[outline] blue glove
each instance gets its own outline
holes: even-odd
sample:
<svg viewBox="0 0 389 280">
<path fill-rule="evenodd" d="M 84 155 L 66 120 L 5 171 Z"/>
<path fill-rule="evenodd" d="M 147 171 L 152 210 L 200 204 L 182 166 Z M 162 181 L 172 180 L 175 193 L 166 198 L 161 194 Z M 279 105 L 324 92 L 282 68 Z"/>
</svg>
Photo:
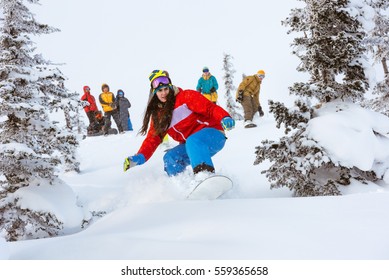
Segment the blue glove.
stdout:
<svg viewBox="0 0 389 280">
<path fill-rule="evenodd" d="M 124 162 L 124 171 L 126 171 L 129 169 L 138 165 L 141 165 L 145 163 L 146 161 L 146 160 L 143 154 L 137 154 L 133 156 L 131 156 L 126 158 Z"/>
<path fill-rule="evenodd" d="M 235 123 L 234 119 L 233 119 L 230 117 L 225 117 L 221 120 L 221 124 L 225 131 L 226 129 L 227 131 L 233 129 L 235 127 Z"/>
</svg>

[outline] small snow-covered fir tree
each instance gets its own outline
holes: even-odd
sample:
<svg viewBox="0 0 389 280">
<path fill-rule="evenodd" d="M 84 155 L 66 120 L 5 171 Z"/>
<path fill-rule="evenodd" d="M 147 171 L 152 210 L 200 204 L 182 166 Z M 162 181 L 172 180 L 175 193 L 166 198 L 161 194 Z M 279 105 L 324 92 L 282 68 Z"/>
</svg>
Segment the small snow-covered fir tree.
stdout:
<svg viewBox="0 0 389 280">
<path fill-rule="evenodd" d="M 295 48 L 294 54 L 302 60 L 297 70 L 309 73 L 311 79 L 307 82 L 299 82 L 290 87 L 290 93 L 299 97 L 296 101 L 294 108 L 286 108 L 284 103 L 269 101 L 270 112 L 274 114 L 278 127 L 285 126 L 285 135 L 278 141 L 263 141 L 261 146 L 256 148 L 256 159 L 254 164 L 258 164 L 268 159 L 272 164 L 268 170 L 263 171 L 271 183 L 271 188 L 287 187 L 293 191 L 296 196 L 334 195 L 340 194 L 338 184 L 348 184 L 352 174 L 351 169 L 332 162 L 330 157 L 326 152 L 315 140 L 308 137 L 306 132 L 307 124 L 315 115 L 315 106 L 320 108 L 320 103 L 338 100 L 358 101 L 363 99 L 363 95 L 368 88 L 368 83 L 364 73 L 364 67 L 366 63 L 365 52 L 362 42 L 365 34 L 361 24 L 355 16 L 350 15 L 359 9 L 348 0 L 300 0 L 307 5 L 303 8 L 291 10 L 291 16 L 282 23 L 290 28 L 290 32 L 297 32 L 303 36 L 295 38 L 293 44 Z M 310 103 L 319 103 L 314 106 Z"/>
<path fill-rule="evenodd" d="M 389 58 L 389 16 L 388 18 L 389 1 L 385 0 L 366 0 L 367 4 L 374 9 L 374 27 L 368 33 L 365 43 L 368 49 L 373 55 L 375 63 L 380 63 L 382 66 L 384 74 L 384 79 L 376 84 L 373 90 L 373 93 L 378 95 L 378 97 L 369 101 L 366 105 L 374 110 L 381 112 L 389 116 L 389 71 L 387 62 Z"/>
<path fill-rule="evenodd" d="M 236 88 L 234 87 L 233 80 L 235 71 L 232 64 L 231 59 L 233 58 L 232 56 L 228 54 L 224 54 L 223 63 L 224 76 L 223 77 L 224 82 L 226 91 L 225 93 L 226 101 L 226 109 L 232 117 L 233 119 L 238 120 L 242 120 L 243 118 L 242 114 L 240 113 L 240 109 L 237 105 L 235 101 L 235 96 L 234 92 Z"/>
<path fill-rule="evenodd" d="M 58 144 L 58 149 L 61 153 L 60 161 L 65 171 L 74 171 L 79 172 L 79 163 L 76 158 L 75 154 L 78 144 L 78 140 L 76 137 L 78 130 L 79 111 L 80 107 L 79 105 L 78 92 L 70 93 L 66 88 L 64 83 L 66 79 L 60 70 L 53 63 L 46 61 L 40 56 L 37 55 L 38 63 L 37 68 L 40 75 L 37 82 L 40 91 L 44 93 L 46 97 L 42 101 L 48 109 L 50 114 L 62 112 L 66 129 L 60 129 L 57 136 Z"/>
<path fill-rule="evenodd" d="M 74 95 L 67 93 L 62 73 L 49 62 L 44 60 L 41 55 L 34 54 L 35 48 L 29 35 L 49 34 L 58 30 L 47 25 L 38 23 L 28 8 L 24 3 L 38 4 L 39 0 L 0 0 L 1 23 L 0 28 L 0 176 L 0 232 L 9 240 L 14 240 L 34 237 L 53 236 L 61 227 L 61 222 L 54 216 L 49 213 L 42 213 L 20 208 L 17 203 L 17 199 L 13 195 L 19 188 L 55 184 L 58 180 L 56 173 L 59 167 L 65 164 L 68 169 L 78 170 L 78 164 L 74 156 L 78 141 L 72 131 L 61 129 L 51 113 L 59 109 L 63 110 L 73 102 Z"/>
</svg>

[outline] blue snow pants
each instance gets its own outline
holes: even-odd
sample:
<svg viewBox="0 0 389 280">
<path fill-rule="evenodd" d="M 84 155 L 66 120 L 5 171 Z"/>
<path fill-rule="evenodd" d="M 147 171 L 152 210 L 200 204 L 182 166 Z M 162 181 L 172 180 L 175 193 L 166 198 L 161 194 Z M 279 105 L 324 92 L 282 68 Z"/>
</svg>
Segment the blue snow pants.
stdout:
<svg viewBox="0 0 389 280">
<path fill-rule="evenodd" d="M 177 146 L 167 151 L 163 158 L 164 162 L 164 169 L 169 176 L 174 176 L 181 172 L 183 172 L 189 164 L 193 168 L 201 164 L 205 164 L 214 167 L 211 158 L 224 147 L 226 139 L 225 135 L 219 130 L 212 128 L 205 128 L 188 137 L 186 143 L 177 145 Z"/>
</svg>

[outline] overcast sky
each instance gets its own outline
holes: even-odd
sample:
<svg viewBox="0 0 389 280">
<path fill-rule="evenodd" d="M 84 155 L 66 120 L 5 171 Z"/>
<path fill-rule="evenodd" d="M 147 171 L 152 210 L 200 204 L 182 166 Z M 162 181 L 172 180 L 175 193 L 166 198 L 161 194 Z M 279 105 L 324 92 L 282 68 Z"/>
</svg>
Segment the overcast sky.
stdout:
<svg viewBox="0 0 389 280">
<path fill-rule="evenodd" d="M 298 77 L 296 70 L 299 60 L 291 54 L 292 50 L 289 45 L 293 37 L 286 34 L 287 28 L 280 24 L 289 14 L 290 9 L 302 4 L 296 0 L 264 1 L 253 0 L 197 1 L 167 0 L 132 1 L 122 0 L 40 0 L 41 6 L 33 5 L 33 10 L 38 21 L 61 29 L 61 32 L 42 36 L 36 39 L 39 52 L 43 53 L 44 57 L 58 63 L 66 63 L 60 68 L 68 78 L 67 86 L 70 91 L 82 91 L 82 87 L 87 84 L 92 88 L 92 92 L 96 97 L 100 92 L 101 83 L 109 83 L 113 92 L 121 88 L 134 99 L 140 94 L 145 102 L 149 86 L 148 75 L 154 69 L 162 68 L 169 71 L 174 83 L 184 88 L 195 88 L 203 66 L 208 66 L 222 85 L 223 53 L 231 54 L 234 58 L 232 62 L 235 69 L 235 82 L 238 87 L 242 73 L 250 75 L 263 68 L 267 74 L 262 93 L 271 88 L 265 95 L 270 98 L 285 99 L 289 93 L 287 89 Z"/>
</svg>

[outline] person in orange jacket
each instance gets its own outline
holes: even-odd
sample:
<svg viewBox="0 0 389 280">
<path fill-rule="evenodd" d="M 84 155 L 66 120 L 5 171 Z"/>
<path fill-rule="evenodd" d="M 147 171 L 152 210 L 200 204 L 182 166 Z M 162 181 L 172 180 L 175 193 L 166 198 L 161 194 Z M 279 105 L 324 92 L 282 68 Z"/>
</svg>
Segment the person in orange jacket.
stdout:
<svg viewBox="0 0 389 280">
<path fill-rule="evenodd" d="M 96 103 L 94 96 L 90 93 L 90 87 L 88 86 L 84 86 L 83 89 L 84 93 L 81 98 L 81 105 L 82 105 L 87 116 L 89 121 L 88 132 L 88 133 L 92 133 L 96 131 L 97 127 L 97 122 L 95 116 L 96 112 L 98 111 Z"/>
<path fill-rule="evenodd" d="M 236 101 L 240 103 L 244 110 L 244 117 L 245 121 L 244 126 L 245 128 L 256 127 L 256 124 L 252 121 L 254 116 L 257 111 L 261 118 L 264 114 L 264 113 L 260 104 L 259 96 L 260 94 L 260 89 L 262 81 L 265 77 L 265 73 L 264 70 L 259 70 L 257 73 L 251 76 L 247 76 L 240 84 L 237 91 L 236 97 Z"/>
</svg>

